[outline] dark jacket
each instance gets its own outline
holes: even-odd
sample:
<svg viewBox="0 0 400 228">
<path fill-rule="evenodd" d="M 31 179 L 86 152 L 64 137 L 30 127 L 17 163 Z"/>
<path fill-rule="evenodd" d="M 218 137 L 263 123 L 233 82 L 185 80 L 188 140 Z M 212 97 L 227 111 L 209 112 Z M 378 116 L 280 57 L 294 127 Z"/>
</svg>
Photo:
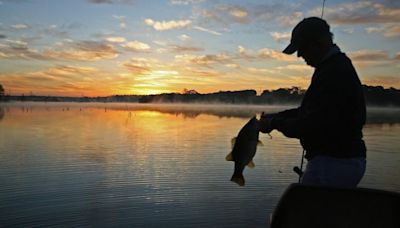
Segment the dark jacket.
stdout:
<svg viewBox="0 0 400 228">
<path fill-rule="evenodd" d="M 366 119 L 366 107 L 361 83 L 350 59 L 343 53 L 339 52 L 326 59 L 316 67 L 311 83 L 305 95 L 299 108 L 284 111 L 277 114 L 273 121 L 276 129 L 282 132 L 285 136 L 300 139 L 300 143 L 306 151 L 306 158 L 309 160 L 318 155 L 326 155 L 339 158 L 366 157 L 366 148 L 363 140 L 362 129 Z"/>
</svg>

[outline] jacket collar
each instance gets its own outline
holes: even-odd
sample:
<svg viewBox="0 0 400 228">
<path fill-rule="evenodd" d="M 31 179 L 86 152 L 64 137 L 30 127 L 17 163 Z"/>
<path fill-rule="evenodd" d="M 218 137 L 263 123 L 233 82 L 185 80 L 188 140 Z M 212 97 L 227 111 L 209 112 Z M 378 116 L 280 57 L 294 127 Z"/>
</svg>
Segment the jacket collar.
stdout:
<svg viewBox="0 0 400 228">
<path fill-rule="evenodd" d="M 317 67 L 318 67 L 325 61 L 334 55 L 339 54 L 337 53 L 341 53 L 341 51 L 339 47 L 335 44 L 333 44 L 333 45 L 321 59 L 322 60 L 318 63 Z"/>
</svg>

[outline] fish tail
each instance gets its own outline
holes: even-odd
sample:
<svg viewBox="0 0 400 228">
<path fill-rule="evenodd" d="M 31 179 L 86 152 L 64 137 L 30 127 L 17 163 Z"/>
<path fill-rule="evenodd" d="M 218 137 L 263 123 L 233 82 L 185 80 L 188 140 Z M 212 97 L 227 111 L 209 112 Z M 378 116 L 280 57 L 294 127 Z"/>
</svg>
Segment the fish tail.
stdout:
<svg viewBox="0 0 400 228">
<path fill-rule="evenodd" d="M 236 183 L 241 186 L 244 186 L 245 184 L 245 180 L 243 175 L 241 174 L 233 174 L 232 179 L 231 177 L 231 181 L 235 182 Z"/>
</svg>

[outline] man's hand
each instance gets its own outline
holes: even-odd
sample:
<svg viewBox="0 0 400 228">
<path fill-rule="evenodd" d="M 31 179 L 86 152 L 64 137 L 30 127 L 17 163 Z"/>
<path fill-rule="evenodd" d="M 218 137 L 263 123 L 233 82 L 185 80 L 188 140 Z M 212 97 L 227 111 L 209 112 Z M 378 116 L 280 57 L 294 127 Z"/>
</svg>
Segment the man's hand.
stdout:
<svg viewBox="0 0 400 228">
<path fill-rule="evenodd" d="M 262 113 L 260 120 L 258 121 L 259 127 L 259 131 L 263 133 L 268 133 L 268 134 L 273 130 L 274 130 L 273 124 L 272 122 L 275 115 L 273 114 L 266 114 Z"/>
</svg>

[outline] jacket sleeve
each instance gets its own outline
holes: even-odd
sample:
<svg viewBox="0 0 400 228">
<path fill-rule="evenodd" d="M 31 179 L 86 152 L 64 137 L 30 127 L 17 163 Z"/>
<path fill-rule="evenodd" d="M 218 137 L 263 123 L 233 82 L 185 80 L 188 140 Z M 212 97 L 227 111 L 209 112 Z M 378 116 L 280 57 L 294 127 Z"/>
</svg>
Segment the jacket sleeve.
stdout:
<svg viewBox="0 0 400 228">
<path fill-rule="evenodd" d="M 293 108 L 295 109 L 291 109 L 285 110 L 276 114 L 276 117 L 279 118 L 294 118 L 298 116 L 298 114 L 299 108 Z"/>
<path fill-rule="evenodd" d="M 267 114 L 263 113 L 261 116 L 261 118 L 292 118 L 297 117 L 298 113 L 298 108 L 293 108 L 295 109 L 290 109 L 286 110 L 276 113 Z"/>
</svg>

